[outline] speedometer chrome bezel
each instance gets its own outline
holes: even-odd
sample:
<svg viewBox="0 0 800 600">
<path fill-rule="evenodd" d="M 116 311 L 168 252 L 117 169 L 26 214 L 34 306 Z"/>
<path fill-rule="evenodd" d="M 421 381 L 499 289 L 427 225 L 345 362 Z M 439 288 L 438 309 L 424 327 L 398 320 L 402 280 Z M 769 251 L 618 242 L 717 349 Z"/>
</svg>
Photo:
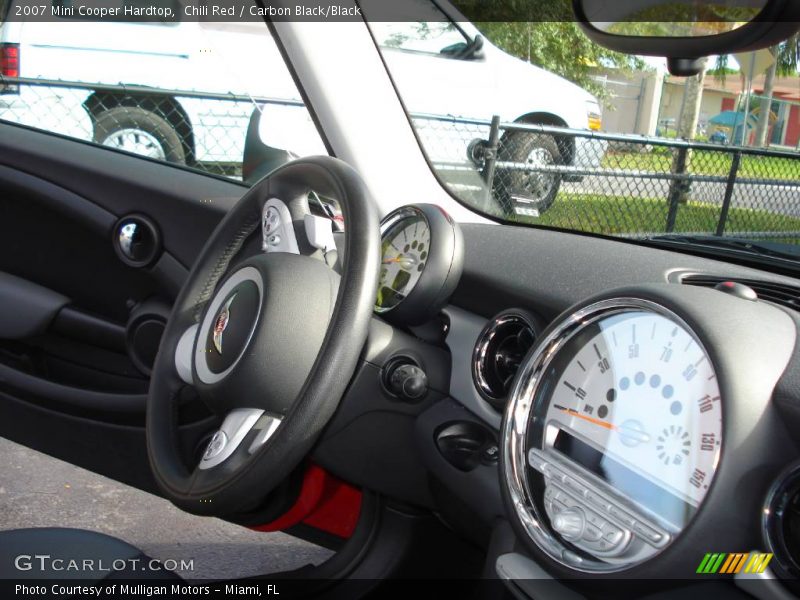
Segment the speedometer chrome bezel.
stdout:
<svg viewBox="0 0 800 600">
<path fill-rule="evenodd" d="M 561 565 L 582 573 L 612 573 L 627 570 L 664 551 L 673 542 L 674 538 L 652 555 L 640 560 L 608 562 L 580 554 L 566 544 L 549 529 L 547 518 L 537 504 L 527 476 L 528 464 L 526 442 L 532 421 L 531 416 L 537 404 L 540 387 L 548 368 L 570 340 L 592 324 L 612 316 L 629 312 L 648 312 L 662 316 L 680 326 L 691 336 L 708 358 L 714 373 L 718 371 L 710 355 L 693 328 L 675 312 L 653 301 L 634 297 L 617 297 L 598 301 L 582 308 L 564 318 L 537 344 L 525 360 L 516 378 L 504 416 L 501 435 L 502 451 L 502 480 L 514 512 L 525 533 L 542 552 Z M 715 469 L 711 477 L 711 486 L 714 482 L 724 438 L 724 431 L 714 461 Z"/>
</svg>

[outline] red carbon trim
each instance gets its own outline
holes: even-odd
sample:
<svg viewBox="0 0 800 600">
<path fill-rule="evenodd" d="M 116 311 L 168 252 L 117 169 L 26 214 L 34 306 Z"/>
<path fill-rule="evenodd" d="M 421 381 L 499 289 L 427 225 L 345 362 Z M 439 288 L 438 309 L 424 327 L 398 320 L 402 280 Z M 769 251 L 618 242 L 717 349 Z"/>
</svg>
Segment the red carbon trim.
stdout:
<svg viewBox="0 0 800 600">
<path fill-rule="evenodd" d="M 305 473 L 300 493 L 294 504 L 286 513 L 269 523 L 252 527 L 252 529 L 265 532 L 280 531 L 301 523 L 345 539 L 351 537 L 354 531 L 359 517 L 362 499 L 362 494 L 360 490 L 336 478 L 317 465 L 310 464 Z"/>
</svg>

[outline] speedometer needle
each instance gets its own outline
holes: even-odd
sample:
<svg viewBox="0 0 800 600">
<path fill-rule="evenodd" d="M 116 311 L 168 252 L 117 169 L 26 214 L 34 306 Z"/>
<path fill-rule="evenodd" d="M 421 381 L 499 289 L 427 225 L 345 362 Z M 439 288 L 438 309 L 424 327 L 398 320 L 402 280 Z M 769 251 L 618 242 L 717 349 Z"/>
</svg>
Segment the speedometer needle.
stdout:
<svg viewBox="0 0 800 600">
<path fill-rule="evenodd" d="M 565 413 L 570 415 L 584 420 L 591 423 L 605 428 L 611 430 L 616 430 L 619 428 L 613 424 L 603 420 L 584 415 L 573 409 L 563 407 L 559 406 L 556 406 L 557 409 Z"/>
<path fill-rule="evenodd" d="M 400 263 L 408 266 L 412 266 L 417 263 L 413 257 L 409 257 L 405 257 L 389 258 L 383 260 L 381 264 L 387 264 Z"/>
<path fill-rule="evenodd" d="M 574 409 L 566 408 L 555 404 L 554 408 L 569 415 L 586 421 L 593 424 L 607 429 L 613 431 L 617 431 L 619 435 L 639 443 L 646 443 L 650 441 L 650 436 L 644 431 L 623 425 L 619 426 L 606 421 L 585 415 Z"/>
</svg>

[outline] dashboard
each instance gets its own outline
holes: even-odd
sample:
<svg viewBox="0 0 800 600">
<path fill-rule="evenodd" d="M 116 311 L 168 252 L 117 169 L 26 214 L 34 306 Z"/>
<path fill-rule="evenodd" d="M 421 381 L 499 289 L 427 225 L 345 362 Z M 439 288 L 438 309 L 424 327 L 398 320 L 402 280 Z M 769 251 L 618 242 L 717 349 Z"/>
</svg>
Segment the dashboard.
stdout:
<svg viewBox="0 0 800 600">
<path fill-rule="evenodd" d="M 381 369 L 398 346 L 427 377 L 431 395 L 403 406 L 403 425 L 419 452 L 397 460 L 425 476 L 399 474 L 395 495 L 434 508 L 450 526 L 470 536 L 482 526 L 488 537 L 499 519 L 514 531 L 508 551 L 520 548 L 556 578 L 578 578 L 605 573 L 657 578 L 693 575 L 705 550 L 777 550 L 772 569 L 784 577 L 797 571 L 796 543 L 785 539 L 798 525 L 782 520 L 787 504 L 798 503 L 800 483 L 797 436 L 800 394 L 793 386 L 800 361 L 796 348 L 799 314 L 775 301 L 772 288 L 799 289 L 795 280 L 749 268 L 678 253 L 585 236 L 511 226 L 457 225 L 437 208 L 417 204 L 391 213 L 383 222 L 383 267 L 375 321 L 388 322 L 396 333 L 371 338 L 366 359 Z"/>
</svg>

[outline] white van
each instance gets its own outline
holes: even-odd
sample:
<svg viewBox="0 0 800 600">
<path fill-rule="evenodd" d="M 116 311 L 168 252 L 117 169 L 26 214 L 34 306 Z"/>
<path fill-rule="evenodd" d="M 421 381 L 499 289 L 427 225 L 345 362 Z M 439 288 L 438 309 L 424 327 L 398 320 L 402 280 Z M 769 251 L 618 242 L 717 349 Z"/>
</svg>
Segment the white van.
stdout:
<svg viewBox="0 0 800 600">
<path fill-rule="evenodd" d="M 246 129 L 255 104 L 267 106 L 274 118 L 261 117 L 261 129 L 272 145 L 307 154 L 316 148 L 324 151 L 281 56 L 263 23 L 228 23 L 185 21 L 155 23 L 95 22 L 67 16 L 54 22 L 8 21 L 0 25 L 0 56 L 4 75 L 35 79 L 40 85 L 0 85 L 0 118 L 178 163 L 241 165 Z M 431 23 L 371 23 L 371 28 L 411 113 L 489 120 L 494 114 L 509 122 L 518 121 L 585 129 L 599 129 L 600 108 L 594 96 L 564 79 L 508 55 L 484 39 L 471 23 L 449 21 L 439 4 L 430 1 Z M 603 153 L 584 151 L 580 138 L 559 149 L 541 135 L 542 142 L 521 145 L 511 161 L 547 160 L 584 167 L 596 166 Z M 466 161 L 469 138 L 443 145 L 433 161 Z M 184 14 L 184 6 L 203 0 L 174 0 L 176 14 Z M 287 105 L 262 102 L 266 98 L 289 101 Z M 86 86 L 72 87 L 60 82 L 83 82 Z M 545 194 L 555 195 L 557 184 Z M 115 0 L 122 5 L 136 0 Z M 288 149 L 283 143 L 302 146 Z M 14 11 L 14 0 L 6 10 Z"/>
</svg>

